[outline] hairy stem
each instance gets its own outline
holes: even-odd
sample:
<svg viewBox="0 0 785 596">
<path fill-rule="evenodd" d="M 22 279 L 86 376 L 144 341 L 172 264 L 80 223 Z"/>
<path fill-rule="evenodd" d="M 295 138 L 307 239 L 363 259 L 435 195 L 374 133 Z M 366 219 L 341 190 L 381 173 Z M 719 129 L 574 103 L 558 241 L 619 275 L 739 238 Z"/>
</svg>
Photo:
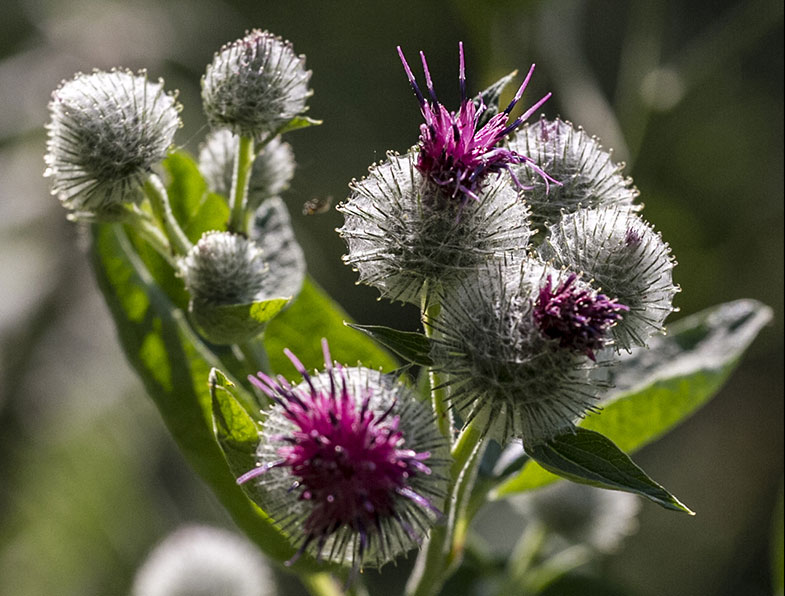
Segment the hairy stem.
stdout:
<svg viewBox="0 0 785 596">
<path fill-rule="evenodd" d="M 429 375 L 432 405 L 439 431 L 452 443 L 452 426 L 453 422 L 451 413 L 447 406 L 446 388 L 442 384 L 439 373 L 430 368 Z M 421 317 L 425 334 L 429 338 L 433 337 L 434 331 L 430 323 L 439 315 L 441 308 L 440 303 L 432 298 L 427 283 L 422 293 L 421 304 Z"/>
<path fill-rule="evenodd" d="M 153 174 L 146 181 L 144 186 L 145 192 L 151 203 L 154 213 L 163 225 L 172 247 L 175 254 L 185 255 L 190 249 L 192 245 L 182 230 L 173 213 L 169 201 L 167 192 L 163 183 L 157 175 Z"/>
<path fill-rule="evenodd" d="M 230 206 L 231 214 L 228 229 L 233 232 L 240 233 L 245 232 L 246 215 L 245 210 L 251 170 L 254 160 L 254 139 L 251 137 L 239 136 L 233 174 L 232 187 L 230 195 Z"/>
</svg>

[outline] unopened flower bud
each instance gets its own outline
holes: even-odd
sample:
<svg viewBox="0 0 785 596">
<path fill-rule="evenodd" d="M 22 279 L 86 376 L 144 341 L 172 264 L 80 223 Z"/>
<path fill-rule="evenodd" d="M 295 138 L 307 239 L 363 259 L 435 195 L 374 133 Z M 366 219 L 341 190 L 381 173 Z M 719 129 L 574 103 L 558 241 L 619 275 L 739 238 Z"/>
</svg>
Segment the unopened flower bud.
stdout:
<svg viewBox="0 0 785 596">
<path fill-rule="evenodd" d="M 248 211 L 253 211 L 265 200 L 279 195 L 288 188 L 294 173 L 295 164 L 292 147 L 277 137 L 266 143 L 254 160 L 248 188 L 247 207 Z M 231 192 L 237 144 L 237 136 L 227 129 L 211 131 L 199 152 L 199 168 L 206 181 L 210 191 L 228 197 Z"/>
<path fill-rule="evenodd" d="M 271 596 L 278 593 L 271 572 L 256 547 L 240 536 L 226 530 L 204 526 L 193 525 L 180 528 L 165 539 L 153 550 L 136 575 L 131 593 L 135 596 Z"/>
<path fill-rule="evenodd" d="M 445 491 L 445 472 L 449 464 L 446 445 L 437 428 L 432 414 L 413 391 L 392 377 L 363 367 L 346 368 L 332 364 L 327 345 L 323 340 L 326 370 L 312 377 L 296 357 L 287 350 L 287 354 L 304 380 L 296 386 L 261 373 L 248 379 L 276 403 L 268 410 L 257 453 L 257 467 L 240 477 L 238 483 L 253 481 L 260 484 L 264 510 L 284 526 L 298 550 L 293 560 L 306 552 L 320 559 L 353 566 L 355 571 L 365 566 L 380 566 L 419 544 L 438 517 Z"/>
<path fill-rule="evenodd" d="M 539 228 L 557 222 L 563 212 L 571 213 L 579 209 L 610 205 L 638 210 L 633 203 L 639 194 L 631 179 L 622 175 L 624 164 L 613 163 L 611 152 L 604 150 L 596 137 L 591 137 L 581 128 L 574 128 L 572 124 L 558 119 L 551 121 L 542 118 L 537 122 L 523 125 L 509 143 L 510 150 L 527 155 L 542 170 L 562 185 L 553 184 L 529 163 L 510 166 L 520 182 L 528 188 L 525 196 L 531 210 L 532 224 Z"/>
<path fill-rule="evenodd" d="M 593 407 L 604 386 L 589 374 L 594 365 L 579 342 L 578 350 L 571 340 L 565 345 L 544 331 L 536 318 L 540 289 L 550 282 L 561 288 L 569 278 L 569 273 L 529 260 L 523 269 L 513 265 L 481 268 L 442 298 L 440 316 L 426 323 L 433 327 L 435 339 L 432 354 L 436 370 L 446 375 L 450 390 L 450 400 L 467 422 L 481 415 L 487 421 L 485 430 L 501 440 L 512 437 L 534 442 L 544 440 L 573 428 L 575 421 Z M 584 335 L 585 331 L 578 331 L 575 335 Z"/>
<path fill-rule="evenodd" d="M 338 230 L 347 243 L 348 251 L 343 260 L 359 272 L 361 282 L 376 287 L 384 296 L 394 300 L 419 304 L 423 287 L 427 282 L 447 286 L 456 282 L 469 271 L 491 259 L 508 255 L 523 255 L 527 249 L 530 235 L 527 207 L 514 186 L 502 177 L 491 177 L 483 187 L 477 189 L 477 199 L 466 202 L 455 201 L 449 191 L 442 191 L 417 169 L 419 151 L 411 151 L 405 155 L 388 154 L 386 162 L 370 167 L 368 177 L 350 184 L 351 193 L 348 199 L 337 208 L 345 214 L 345 225 Z"/>
<path fill-rule="evenodd" d="M 665 319 L 673 310 L 672 301 L 679 288 L 672 283 L 672 270 L 675 264 L 668 245 L 643 219 L 628 210 L 608 207 L 581 211 L 567 215 L 556 225 L 551 228 L 547 241 L 541 245 L 542 258 L 553 260 L 558 265 L 580 273 L 585 281 L 589 281 L 604 294 L 629 308 L 628 312 L 622 314 L 621 320 L 611 330 L 616 348 L 628 350 L 634 345 L 643 346 L 651 335 L 662 330 Z"/>
<path fill-rule="evenodd" d="M 203 106 L 210 126 L 214 128 L 228 128 L 238 135 L 254 138 L 265 136 L 306 110 L 306 99 L 313 93 L 307 86 L 312 72 L 305 70 L 305 57 L 296 55 L 290 43 L 266 31 L 252 30 L 244 37 L 224 46 L 215 56 L 202 79 L 202 94 Z"/>
<path fill-rule="evenodd" d="M 186 287 L 191 296 L 189 311 L 195 324 L 206 337 L 215 343 L 224 344 L 236 343 L 255 337 L 263 328 L 265 324 L 251 320 L 241 312 L 235 313 L 221 306 L 249 304 L 264 297 L 266 285 L 270 283 L 267 265 L 263 259 L 262 250 L 252 241 L 240 235 L 227 232 L 206 232 L 180 262 L 180 272 Z"/>
<path fill-rule="evenodd" d="M 142 197 L 142 187 L 153 166 L 164 158 L 180 125 L 179 110 L 174 94 L 165 93 L 162 81 L 151 82 L 144 71 L 137 74 L 122 70 L 108 72 L 96 71 L 89 74 L 78 73 L 72 80 L 63 82 L 53 93 L 49 108 L 51 115 L 48 132 L 45 176 L 51 178 L 51 189 L 64 205 L 78 217 L 83 214 L 94 219 L 115 219 L 120 217 L 123 203 L 139 201 Z"/>
</svg>

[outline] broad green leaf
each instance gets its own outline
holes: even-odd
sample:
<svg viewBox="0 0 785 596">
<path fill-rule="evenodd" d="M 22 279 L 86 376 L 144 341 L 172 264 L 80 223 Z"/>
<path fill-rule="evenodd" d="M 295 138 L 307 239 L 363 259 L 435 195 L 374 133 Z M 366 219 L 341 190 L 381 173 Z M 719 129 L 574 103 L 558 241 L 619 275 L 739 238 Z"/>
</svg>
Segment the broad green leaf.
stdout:
<svg viewBox="0 0 785 596">
<path fill-rule="evenodd" d="M 226 200 L 220 195 L 213 193 L 206 193 L 199 204 L 192 216 L 185 225 L 184 230 L 185 234 L 192 243 L 196 243 L 205 232 L 213 230 L 225 230 L 230 216 L 230 211 Z"/>
<path fill-rule="evenodd" d="M 130 363 L 139 375 L 176 442 L 194 469 L 212 489 L 238 525 L 271 558 L 282 561 L 291 557 L 293 550 L 286 539 L 263 511 L 250 500 L 238 486 L 213 433 L 213 406 L 207 380 L 211 369 L 222 364 L 190 328 L 181 311 L 176 308 L 156 284 L 136 254 L 123 229 L 116 225 L 100 225 L 93 228 L 92 262 L 97 279 L 116 324 L 121 344 Z M 234 394 L 247 412 L 256 410 L 255 401 L 247 392 L 236 386 Z M 295 564 L 310 569 L 315 567 L 315 563 L 306 557 Z"/>
<path fill-rule="evenodd" d="M 631 452 L 653 441 L 693 413 L 710 399 L 721 387 L 735 368 L 744 352 L 764 325 L 771 319 L 771 309 L 755 300 L 739 300 L 710 308 L 674 323 L 666 336 L 653 338 L 648 349 L 639 349 L 613 368 L 611 381 L 617 386 L 604 401 L 600 413 L 591 414 L 579 423 L 581 427 L 602 433 L 624 451 Z M 494 493 L 499 497 L 540 487 L 556 480 L 555 476 L 529 460 L 520 472 L 499 486 Z"/>
<path fill-rule="evenodd" d="M 433 362 L 430 356 L 431 342 L 429 338 L 421 333 L 401 331 L 384 326 L 370 325 L 346 324 L 351 328 L 361 331 L 374 339 L 408 361 L 421 366 L 432 366 Z"/>
<path fill-rule="evenodd" d="M 187 228 L 189 223 L 195 216 L 207 192 L 207 185 L 200 173 L 197 164 L 189 154 L 183 151 L 175 151 L 169 153 L 162 163 L 168 175 L 167 186 L 167 191 L 172 210 L 176 218 L 183 228 Z"/>
<path fill-rule="evenodd" d="M 379 368 L 388 372 L 398 368 L 398 361 L 367 336 L 344 325 L 344 321 L 349 320 L 348 316 L 311 278 L 306 278 L 301 292 L 288 308 L 268 324 L 264 338 L 272 370 L 289 378 L 297 377 L 295 369 L 283 353 L 284 348 L 289 348 L 303 363 L 308 369 L 322 369 L 324 365 L 320 342 L 321 338 L 327 338 L 333 360 L 352 366 L 360 362 L 368 368 Z"/>
<path fill-rule="evenodd" d="M 262 332 L 267 322 L 277 315 L 292 298 L 284 297 L 239 304 L 219 305 L 208 304 L 202 301 L 191 300 L 189 307 L 190 320 L 193 325 L 203 337 L 218 345 L 227 345 L 249 341 Z"/>
<path fill-rule="evenodd" d="M 526 451 L 539 465 L 553 473 L 573 481 L 603 488 L 623 491 L 641 495 L 666 508 L 693 514 L 688 508 L 661 486 L 648 477 L 633 461 L 610 440 L 599 433 L 578 427 L 574 433 L 569 432 L 558 436 L 544 443 L 526 447 Z"/>
<path fill-rule="evenodd" d="M 283 134 L 312 126 L 321 125 L 324 121 L 302 116 L 297 116 L 288 122 L 279 129 L 276 134 Z"/>
</svg>

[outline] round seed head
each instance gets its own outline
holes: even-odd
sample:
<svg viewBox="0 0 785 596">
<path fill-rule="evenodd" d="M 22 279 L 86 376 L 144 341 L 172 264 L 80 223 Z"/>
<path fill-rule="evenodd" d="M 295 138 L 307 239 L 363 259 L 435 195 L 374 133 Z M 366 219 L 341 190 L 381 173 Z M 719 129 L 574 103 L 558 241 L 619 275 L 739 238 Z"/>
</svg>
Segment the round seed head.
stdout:
<svg viewBox="0 0 785 596">
<path fill-rule="evenodd" d="M 540 248 L 542 256 L 581 274 L 585 281 L 589 281 L 603 293 L 629 309 L 611 330 L 616 348 L 628 350 L 634 345 L 643 346 L 651 335 L 663 330 L 663 322 L 673 310 L 672 301 L 679 288 L 672 283 L 672 270 L 675 264 L 668 245 L 643 219 L 628 210 L 607 207 L 582 211 L 567 215 L 557 224 L 551 227 L 547 238 Z"/>
<path fill-rule="evenodd" d="M 211 527 L 194 525 L 182 527 L 170 535 L 154 549 L 136 574 L 131 594 L 137 596 L 273 596 L 277 591 L 272 574 L 256 548 L 245 539 L 229 531 Z"/>
<path fill-rule="evenodd" d="M 332 364 L 324 341 L 326 371 L 311 377 L 293 355 L 288 354 L 305 380 L 296 386 L 261 374 L 248 378 L 276 402 L 267 413 L 257 453 L 258 467 L 238 479 L 239 484 L 254 479 L 262 489 L 264 509 L 285 529 L 298 549 L 295 559 L 306 552 L 317 558 L 352 566 L 355 571 L 365 566 L 380 566 L 419 544 L 440 514 L 436 508 L 443 499 L 448 454 L 431 412 L 410 389 L 389 376 L 363 367 L 345 368 Z"/>
<path fill-rule="evenodd" d="M 267 143 L 258 154 L 253 163 L 249 184 L 247 202 L 247 209 L 252 212 L 265 200 L 279 195 L 288 188 L 294 173 L 295 164 L 292 147 L 277 137 Z M 210 191 L 228 197 L 231 192 L 235 158 L 237 150 L 237 136 L 227 129 L 220 129 L 210 132 L 199 153 L 199 168 L 205 179 Z"/>
<path fill-rule="evenodd" d="M 386 162 L 370 167 L 368 177 L 350 184 L 351 193 L 347 201 L 337 207 L 345 216 L 344 226 L 338 230 L 347 243 L 348 251 L 343 260 L 359 272 L 360 282 L 377 287 L 382 295 L 391 299 L 418 304 L 425 282 L 448 286 L 455 283 L 480 264 L 507 254 L 520 255 L 526 251 L 530 235 L 527 207 L 514 187 L 503 177 L 491 178 L 478 192 L 477 199 L 463 203 L 453 200 L 417 170 L 418 151 L 411 151 L 404 156 L 389 154 Z"/>
<path fill-rule="evenodd" d="M 520 181 L 529 190 L 524 194 L 530 206 L 533 225 L 541 229 L 558 221 L 562 212 L 571 213 L 582 207 L 587 208 L 609 205 L 626 208 L 636 211 L 640 208 L 632 204 L 639 195 L 630 178 L 622 175 L 624 164 L 617 164 L 612 161 L 612 153 L 603 149 L 596 137 L 591 137 L 581 128 L 574 128 L 572 124 L 558 119 L 551 121 L 542 118 L 537 122 L 523 125 L 509 143 L 510 150 L 527 155 L 540 170 L 544 170 L 561 185 L 552 184 L 527 162 L 510 167 Z"/>
<path fill-rule="evenodd" d="M 262 251 L 254 242 L 240 235 L 227 232 L 210 231 L 205 233 L 180 262 L 180 274 L 191 297 L 189 311 L 195 323 L 207 338 L 215 343 L 224 344 L 235 343 L 258 335 L 265 324 L 251 320 L 242 312 L 234 312 L 215 307 L 248 304 L 264 298 L 271 298 L 264 291 L 270 282 L 267 266 L 262 257 Z"/>
<path fill-rule="evenodd" d="M 51 190 L 75 216 L 88 215 L 95 219 L 118 219 L 122 211 L 122 204 L 142 199 L 142 187 L 153 166 L 164 158 L 180 125 L 179 110 L 174 94 L 165 93 L 162 81 L 149 81 L 145 72 L 134 74 L 129 71 L 114 70 L 110 72 L 95 71 L 89 74 L 78 73 L 72 80 L 63 82 L 53 93 L 49 106 L 51 121 L 47 126 L 48 134 L 45 175 L 51 179 Z"/>
<path fill-rule="evenodd" d="M 255 138 L 266 136 L 293 118 L 306 110 L 306 100 L 312 93 L 308 86 L 311 73 L 305 69 L 305 57 L 296 55 L 290 43 L 266 31 L 252 30 L 243 38 L 224 46 L 215 56 L 202 79 L 202 94 L 203 106 L 210 126 L 214 128 L 230 128 L 235 134 Z"/>
<path fill-rule="evenodd" d="M 440 316 L 427 323 L 434 328 L 436 338 L 432 354 L 436 369 L 446 375 L 450 390 L 450 399 L 467 423 L 478 416 L 487 421 L 485 430 L 502 441 L 513 436 L 534 443 L 574 428 L 574 421 L 592 409 L 605 386 L 590 375 L 594 362 L 572 345 L 563 346 L 559 339 L 544 333 L 535 316 L 540 289 L 550 281 L 560 287 L 569 279 L 569 274 L 530 259 L 523 268 L 511 265 L 483 267 L 443 296 Z"/>
</svg>

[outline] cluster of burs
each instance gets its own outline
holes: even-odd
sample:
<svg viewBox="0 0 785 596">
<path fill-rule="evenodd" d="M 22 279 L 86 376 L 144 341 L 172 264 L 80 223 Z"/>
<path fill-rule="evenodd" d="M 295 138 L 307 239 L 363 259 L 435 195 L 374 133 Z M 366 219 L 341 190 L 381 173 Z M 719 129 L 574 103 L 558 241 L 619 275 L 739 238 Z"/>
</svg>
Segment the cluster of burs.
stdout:
<svg viewBox="0 0 785 596">
<path fill-rule="evenodd" d="M 606 371 L 620 356 L 662 330 L 675 293 L 670 248 L 641 216 L 637 190 L 597 140 L 564 120 L 507 121 L 511 110 L 498 111 L 499 94 L 508 77 L 451 113 L 438 102 L 423 58 L 429 98 L 420 92 L 404 59 L 404 65 L 425 119 L 417 144 L 404 154 L 391 153 L 350 186 L 350 195 L 338 208 L 346 218 L 339 232 L 349 248 L 344 260 L 385 297 L 422 307 L 431 370 L 441 378 L 450 406 L 464 424 L 475 422 L 487 437 L 536 443 L 570 430 L 607 392 Z M 52 190 L 75 220 L 125 223 L 171 263 L 190 294 L 189 318 L 202 335 L 214 344 L 237 344 L 254 338 L 265 326 L 254 305 L 278 312 L 300 289 L 304 274 L 302 253 L 296 243 L 281 195 L 295 171 L 292 150 L 280 135 L 315 122 L 305 117 L 310 72 L 288 42 L 256 29 L 218 51 L 202 78 L 203 106 L 211 131 L 199 154 L 199 168 L 210 191 L 224 198 L 229 216 L 225 229 L 207 231 L 193 244 L 173 213 L 165 184 L 156 171 L 167 156 L 180 123 L 177 97 L 144 73 L 119 70 L 76 75 L 53 92 L 46 162 Z M 326 543 L 341 544 L 333 560 L 353 559 L 343 549 L 379 564 L 420 541 L 444 490 L 430 489 L 428 475 L 445 469 L 434 419 L 409 388 L 368 369 L 334 369 L 325 344 L 325 373 L 313 378 L 294 360 L 305 381 L 295 388 L 261 374 L 255 385 L 279 404 L 269 416 L 277 435 L 261 439 L 256 480 L 296 506 L 306 528 L 298 542 L 320 554 Z M 377 466 L 368 481 L 386 489 L 365 496 L 350 510 L 336 510 L 333 485 L 302 473 L 323 441 L 309 444 L 314 419 L 307 410 L 334 422 L 340 415 L 355 422 L 344 430 L 374 437 L 373 449 L 359 440 L 343 437 L 344 446 L 359 446 L 355 460 L 333 462 L 362 469 L 356 458 L 390 457 L 398 464 L 386 473 Z M 378 537 L 386 519 L 395 538 L 393 546 Z M 466 89 L 461 49 L 460 83 Z M 521 98 L 528 76 L 511 105 Z M 299 500 L 289 493 L 299 485 Z"/>
</svg>

